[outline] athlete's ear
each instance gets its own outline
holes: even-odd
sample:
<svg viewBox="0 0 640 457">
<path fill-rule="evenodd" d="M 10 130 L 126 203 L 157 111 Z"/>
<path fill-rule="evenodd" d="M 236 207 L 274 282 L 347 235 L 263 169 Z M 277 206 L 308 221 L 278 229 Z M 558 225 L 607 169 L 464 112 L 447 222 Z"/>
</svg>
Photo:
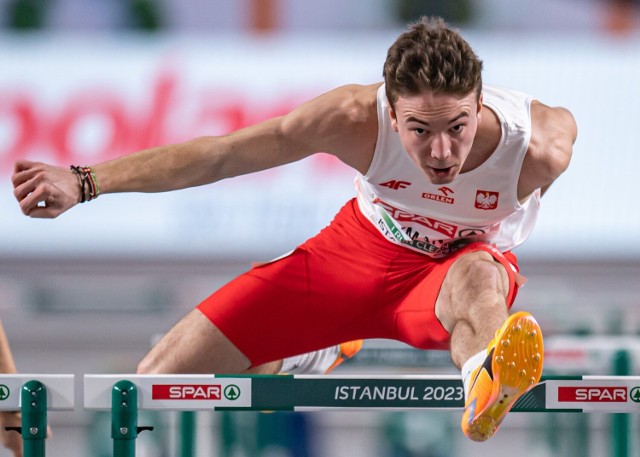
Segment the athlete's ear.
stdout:
<svg viewBox="0 0 640 457">
<path fill-rule="evenodd" d="M 480 93 L 477 104 L 477 114 L 479 115 L 482 110 L 483 106 L 483 93 Z"/>
<path fill-rule="evenodd" d="M 398 132 L 398 123 L 396 114 L 393 108 L 391 107 L 389 107 L 389 115 L 393 129 L 397 132 Z"/>
</svg>

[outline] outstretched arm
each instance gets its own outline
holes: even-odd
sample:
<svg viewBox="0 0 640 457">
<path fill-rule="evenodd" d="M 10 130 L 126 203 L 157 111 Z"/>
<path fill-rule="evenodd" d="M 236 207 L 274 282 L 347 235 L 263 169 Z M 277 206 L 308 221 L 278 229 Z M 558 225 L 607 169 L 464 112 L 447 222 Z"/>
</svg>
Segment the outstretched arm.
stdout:
<svg viewBox="0 0 640 457">
<path fill-rule="evenodd" d="M 377 133 L 375 98 L 377 85 L 369 86 L 345 86 L 326 93 L 302 105 L 285 116 L 275 118 L 220 137 L 201 137 L 179 144 L 167 145 L 145 150 L 92 166 L 101 194 L 121 192 L 162 192 L 208 184 L 227 178 L 267 169 L 299 160 L 317 152 L 331 153 L 358 170 L 367 169 Z M 55 218 L 81 201 L 81 192 L 77 177 L 67 168 L 23 160 L 16 163 L 13 176 L 14 194 L 20 204 L 22 212 L 30 217 Z"/>
<path fill-rule="evenodd" d="M 541 189 L 543 194 L 558 177 L 567 169 L 572 155 L 573 145 L 577 136 L 577 126 L 573 115 L 565 108 L 550 107 L 534 100 L 531 107 L 532 127 L 532 134 L 528 151 L 524 161 L 518 185 L 518 195 L 521 202 L 525 199 L 536 189 Z"/>
</svg>

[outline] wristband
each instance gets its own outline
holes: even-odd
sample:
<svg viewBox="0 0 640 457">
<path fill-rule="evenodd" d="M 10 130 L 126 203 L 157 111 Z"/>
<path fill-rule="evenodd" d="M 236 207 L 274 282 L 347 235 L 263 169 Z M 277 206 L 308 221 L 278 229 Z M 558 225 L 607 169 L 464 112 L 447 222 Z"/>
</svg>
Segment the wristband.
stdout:
<svg viewBox="0 0 640 457">
<path fill-rule="evenodd" d="M 86 201 L 91 201 L 99 196 L 100 192 L 96 176 L 90 166 L 81 167 L 72 165 L 70 168 L 73 173 L 77 176 L 78 182 L 80 189 L 80 203 L 84 203 Z"/>
</svg>

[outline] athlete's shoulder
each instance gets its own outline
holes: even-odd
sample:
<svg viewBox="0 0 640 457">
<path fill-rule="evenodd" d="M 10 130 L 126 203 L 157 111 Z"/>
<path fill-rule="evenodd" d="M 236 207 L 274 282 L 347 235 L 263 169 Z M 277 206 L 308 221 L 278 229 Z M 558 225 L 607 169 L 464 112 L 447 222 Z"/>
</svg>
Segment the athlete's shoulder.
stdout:
<svg viewBox="0 0 640 457">
<path fill-rule="evenodd" d="M 554 107 L 548 106 L 534 99 L 531 106 L 532 128 L 532 139 L 529 154 L 542 161 L 550 162 L 561 168 L 555 177 L 568 166 L 572 151 L 572 147 L 577 137 L 577 124 L 571 112 L 563 107 Z"/>
<path fill-rule="evenodd" d="M 381 84 L 370 85 L 347 85 L 338 87 L 322 94 L 299 107 L 283 118 L 282 124 L 283 130 L 288 137 L 293 138 L 307 148 L 319 152 L 325 152 L 336 156 L 349 165 L 359 171 L 366 170 L 374 150 L 377 136 L 377 91 Z"/>
<path fill-rule="evenodd" d="M 350 122 L 361 123 L 377 113 L 377 91 L 380 86 L 380 83 L 369 85 L 361 85 L 353 84 L 340 86 L 326 92 L 304 103 L 290 113 L 289 117 L 295 119 L 301 117 L 305 118 L 307 117 L 321 119 L 325 124 L 328 122 Z"/>
<path fill-rule="evenodd" d="M 545 189 L 568 168 L 573 150 L 573 145 L 577 136 L 577 124 L 572 114 L 568 109 L 561 107 L 552 107 L 535 100 L 531 103 L 531 138 L 523 168 L 519 186 L 523 192 L 537 188 Z M 523 186 L 529 188 L 523 190 Z"/>
<path fill-rule="evenodd" d="M 353 84 L 341 86 L 325 94 L 327 103 L 331 104 L 335 108 L 339 114 L 345 116 L 347 120 L 354 122 L 362 122 L 367 120 L 372 116 L 377 116 L 377 96 L 381 83 L 362 85 Z"/>
</svg>

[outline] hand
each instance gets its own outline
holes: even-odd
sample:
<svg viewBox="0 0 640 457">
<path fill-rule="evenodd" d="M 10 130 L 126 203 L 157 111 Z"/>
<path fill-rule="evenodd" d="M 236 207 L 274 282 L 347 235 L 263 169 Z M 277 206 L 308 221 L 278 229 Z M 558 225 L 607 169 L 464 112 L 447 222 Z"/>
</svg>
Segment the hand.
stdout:
<svg viewBox="0 0 640 457">
<path fill-rule="evenodd" d="M 23 457 L 22 437 L 20 433 L 15 431 L 6 431 L 5 427 L 21 427 L 21 415 L 16 412 L 2 412 L 0 415 L 0 440 L 3 446 L 11 451 L 15 457 Z"/>
<path fill-rule="evenodd" d="M 33 218 L 54 218 L 76 205 L 80 199 L 80 187 L 77 176 L 69 169 L 49 165 L 42 163 L 22 160 L 15 163 L 12 179 L 14 194 L 20 205 L 22 212 L 26 215 Z"/>
<path fill-rule="evenodd" d="M 5 430 L 5 427 L 21 427 L 22 423 L 21 414 L 18 412 L 0 412 L 0 441 L 4 447 L 12 452 L 14 457 L 23 457 L 23 442 L 21 433 L 14 431 L 9 431 Z M 51 438 L 52 434 L 51 427 L 47 426 L 46 438 Z"/>
</svg>

